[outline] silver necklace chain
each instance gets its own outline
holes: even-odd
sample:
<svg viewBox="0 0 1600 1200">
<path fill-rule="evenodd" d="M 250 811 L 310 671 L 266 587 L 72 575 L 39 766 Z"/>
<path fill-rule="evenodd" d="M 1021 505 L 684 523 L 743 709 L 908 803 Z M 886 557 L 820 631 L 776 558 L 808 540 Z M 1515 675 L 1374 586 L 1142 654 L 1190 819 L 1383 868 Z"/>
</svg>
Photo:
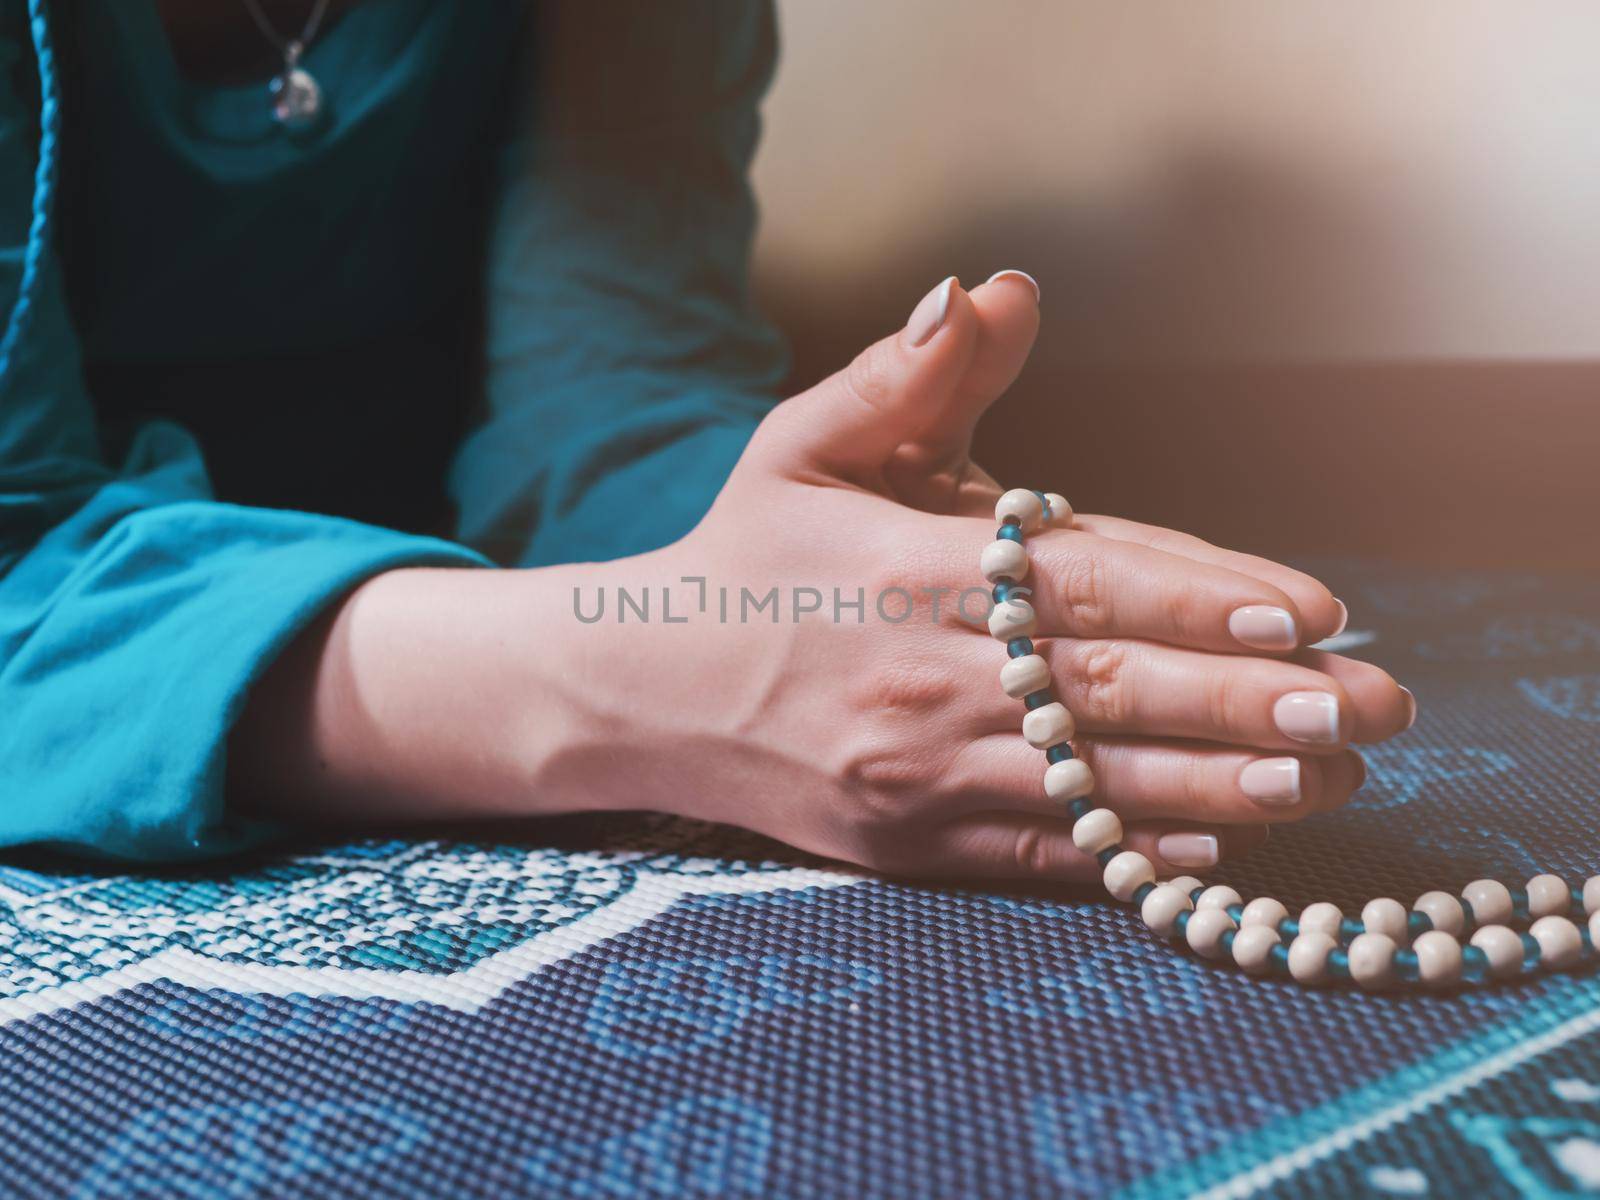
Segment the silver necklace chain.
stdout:
<svg viewBox="0 0 1600 1200">
<path fill-rule="evenodd" d="M 262 9 L 258 0 L 243 0 L 245 8 L 262 35 L 283 54 L 286 63 L 293 67 L 306 47 L 315 39 L 327 9 L 329 0 L 317 0 L 303 28 L 297 37 L 285 38 L 272 23 Z"/>
</svg>

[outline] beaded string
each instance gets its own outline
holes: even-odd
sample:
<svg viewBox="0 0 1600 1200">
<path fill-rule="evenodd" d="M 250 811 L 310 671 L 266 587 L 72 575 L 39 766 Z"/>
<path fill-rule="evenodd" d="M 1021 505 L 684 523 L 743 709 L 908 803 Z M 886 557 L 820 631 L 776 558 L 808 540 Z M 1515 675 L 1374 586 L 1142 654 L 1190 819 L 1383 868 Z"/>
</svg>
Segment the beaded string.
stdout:
<svg viewBox="0 0 1600 1200">
<path fill-rule="evenodd" d="M 1590 877 L 1578 888 L 1549 873 L 1536 876 L 1518 890 L 1488 878 L 1469 883 L 1458 896 L 1439 890 L 1425 892 L 1409 908 L 1391 897 L 1371 900 L 1354 920 L 1328 901 L 1310 904 L 1295 916 L 1281 901 L 1263 895 L 1246 903 L 1235 889 L 1183 875 L 1160 883 L 1148 856 L 1122 847 L 1123 827 L 1116 813 L 1094 805 L 1094 774 L 1073 750 L 1074 719 L 1054 694 L 1048 665 L 1032 644 L 1038 623 L 1024 584 L 1030 565 L 1023 538 L 1043 527 L 1072 528 L 1073 510 L 1061 495 L 1014 489 L 1004 494 L 996 505 L 997 538 L 982 551 L 981 570 L 994 589 L 988 631 L 1005 645 L 1009 659 L 1000 671 L 1003 691 L 1024 703 L 1023 736 L 1045 755 L 1044 791 L 1072 820 L 1073 844 L 1098 862 L 1106 890 L 1117 900 L 1133 904 L 1150 930 L 1211 960 L 1229 959 L 1249 974 L 1287 976 L 1309 986 L 1350 979 L 1371 990 L 1412 983 L 1439 988 L 1511 978 L 1540 970 L 1563 970 L 1594 961 L 1600 934 L 1600 876 Z"/>
</svg>

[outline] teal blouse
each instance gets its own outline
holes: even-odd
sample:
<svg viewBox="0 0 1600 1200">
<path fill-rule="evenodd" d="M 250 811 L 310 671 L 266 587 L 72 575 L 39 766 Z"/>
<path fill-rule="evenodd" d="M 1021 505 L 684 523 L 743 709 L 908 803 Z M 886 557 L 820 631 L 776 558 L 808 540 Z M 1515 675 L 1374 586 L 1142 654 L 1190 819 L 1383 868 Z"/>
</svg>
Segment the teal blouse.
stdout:
<svg viewBox="0 0 1600 1200">
<path fill-rule="evenodd" d="M 0 846 L 41 842 L 124 859 L 184 859 L 242 850 L 277 832 L 229 813 L 223 797 L 226 738 L 253 680 L 300 628 L 366 577 L 404 565 L 526 565 L 623 557 L 676 540 L 702 516 L 773 396 L 784 365 L 776 340 L 751 309 L 745 280 L 754 209 L 745 179 L 775 50 L 770 7 L 740 0 L 638 5 L 366 0 L 318 38 L 303 61 L 327 93 L 326 119 L 302 135 L 275 126 L 263 86 L 201 87 L 179 74 L 151 0 L 0 1 L 0 314 L 7 314 L 0 350 Z"/>
</svg>

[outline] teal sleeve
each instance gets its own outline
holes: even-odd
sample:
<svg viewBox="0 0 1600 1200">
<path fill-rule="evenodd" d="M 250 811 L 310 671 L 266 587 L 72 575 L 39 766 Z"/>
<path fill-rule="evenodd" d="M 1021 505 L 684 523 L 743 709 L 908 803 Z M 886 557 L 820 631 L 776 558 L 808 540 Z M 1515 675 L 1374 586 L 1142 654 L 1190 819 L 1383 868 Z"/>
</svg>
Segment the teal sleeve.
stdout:
<svg viewBox="0 0 1600 1200">
<path fill-rule="evenodd" d="M 237 851 L 274 834 L 270 827 L 229 817 L 223 795 L 225 743 L 251 683 L 277 652 L 329 602 L 377 571 L 410 564 L 483 564 L 464 547 L 304 513 L 239 508 L 213 501 L 198 448 L 184 430 L 166 423 L 144 427 L 120 466 L 104 461 L 51 246 L 57 114 L 47 28 L 42 18 L 15 21 L 13 8 L 0 28 L 0 312 L 8 313 L 0 354 L 0 845 L 43 843 L 123 859 L 185 859 Z"/>
<path fill-rule="evenodd" d="M 451 477 L 463 540 L 502 562 L 526 565 L 616 558 L 671 543 L 692 528 L 717 494 L 761 417 L 773 405 L 786 364 L 781 342 L 755 311 L 748 292 L 748 258 L 756 214 L 747 177 L 759 130 L 758 103 L 770 79 L 776 55 L 775 15 L 767 2 L 711 0 L 658 4 L 558 0 L 535 6 L 522 49 L 518 105 L 502 155 L 488 245 L 487 411 L 458 454 Z"/>
</svg>

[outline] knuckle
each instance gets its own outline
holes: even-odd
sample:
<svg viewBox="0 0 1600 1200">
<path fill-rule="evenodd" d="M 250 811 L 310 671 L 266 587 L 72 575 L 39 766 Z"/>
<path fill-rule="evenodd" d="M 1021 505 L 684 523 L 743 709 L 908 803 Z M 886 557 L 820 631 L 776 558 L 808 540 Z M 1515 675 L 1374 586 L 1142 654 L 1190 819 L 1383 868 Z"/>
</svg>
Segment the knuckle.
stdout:
<svg viewBox="0 0 1600 1200">
<path fill-rule="evenodd" d="M 873 409 L 881 409 L 885 407 L 893 391 L 893 371 L 889 353 L 882 343 L 871 346 L 854 358 L 844 372 L 843 384 L 853 397 Z"/>
<path fill-rule="evenodd" d="M 1125 681 L 1130 652 L 1127 644 L 1114 641 L 1080 642 L 1072 667 L 1076 714 L 1080 719 L 1110 726 L 1125 725 L 1133 714 L 1130 693 Z"/>
<path fill-rule="evenodd" d="M 943 708 L 955 701 L 956 683 L 946 674 L 933 670 L 915 659 L 888 661 L 870 670 L 852 687 L 851 708 L 859 712 L 890 717 L 900 715 L 924 718 L 929 713 Z M 881 758 L 881 755 L 868 755 L 868 759 Z"/>
<path fill-rule="evenodd" d="M 1210 728 L 1222 732 L 1236 732 L 1244 723 L 1245 685 L 1240 671 L 1225 665 L 1215 672 L 1207 689 L 1206 704 L 1207 710 L 1206 715 Z"/>
<path fill-rule="evenodd" d="M 1112 605 L 1104 565 L 1098 555 L 1092 552 L 1072 554 L 1067 560 L 1057 584 L 1058 604 L 1069 629 L 1080 636 L 1101 636 L 1109 631 L 1113 624 Z"/>
<path fill-rule="evenodd" d="M 1012 848 L 1014 865 L 1024 875 L 1050 876 L 1060 865 L 1057 841 L 1036 825 L 1029 825 L 1017 830 Z"/>
</svg>

